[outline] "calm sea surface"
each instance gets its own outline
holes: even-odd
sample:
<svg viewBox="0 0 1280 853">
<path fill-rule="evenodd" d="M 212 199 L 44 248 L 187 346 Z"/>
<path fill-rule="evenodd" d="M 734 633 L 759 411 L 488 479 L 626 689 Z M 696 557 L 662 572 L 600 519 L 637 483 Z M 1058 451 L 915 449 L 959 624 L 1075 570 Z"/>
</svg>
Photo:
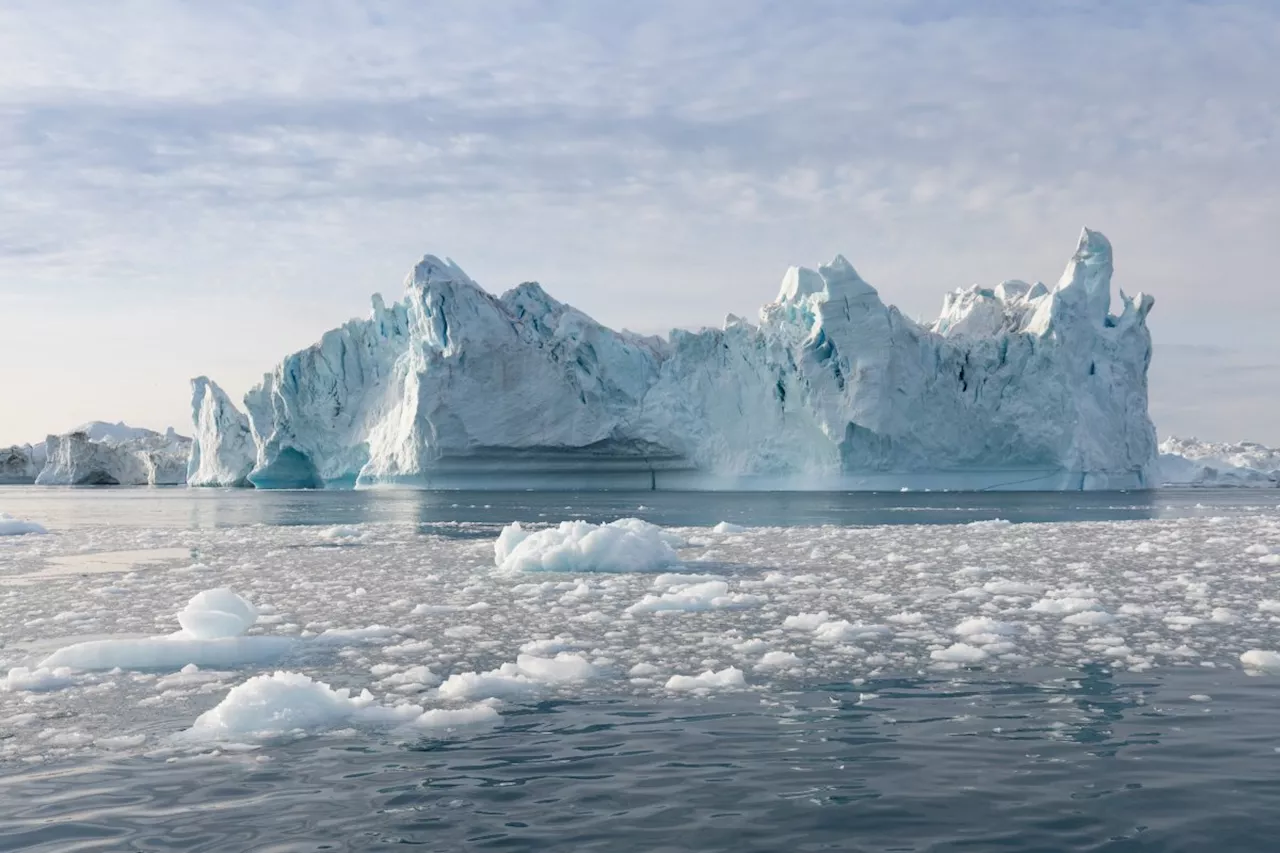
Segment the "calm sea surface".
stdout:
<svg viewBox="0 0 1280 853">
<path fill-rule="evenodd" d="M 317 549 L 316 558 L 370 572 L 421 547 L 479 549 L 505 524 L 639 517 L 665 527 L 702 528 L 724 521 L 770 531 L 714 558 L 725 576 L 753 578 L 756 565 L 786 569 L 793 552 L 839 576 L 834 547 L 814 557 L 806 546 L 828 527 L 873 526 L 878 548 L 900 552 L 973 521 L 1030 522 L 1059 555 L 1039 572 L 1067 576 L 1074 542 L 1085 557 L 1109 536 L 1133 563 L 1098 556 L 1086 579 L 1116 621 L 1061 629 L 1072 655 L 1042 656 L 1043 630 L 999 667 L 930 668 L 865 665 L 864 659 L 759 675 L 747 668 L 751 691 L 672 696 L 630 687 L 624 678 L 590 689 L 503 703 L 501 724 L 431 737 L 353 728 L 257 744 L 177 753 L 156 747 L 222 697 L 220 691 L 182 699 L 192 704 L 130 718 L 129 731 L 147 735 L 148 748 L 121 754 L 87 746 L 74 752 L 40 752 L 40 730 L 59 732 L 59 714 L 93 716 L 84 701 L 48 692 L 10 701 L 6 715 L 30 706 L 42 722 L 0 728 L 0 738 L 27 737 L 36 746 L 0 766 L 0 850 L 229 851 L 399 850 L 620 851 L 1272 851 L 1280 849 L 1280 675 L 1247 676 L 1237 660 L 1244 648 L 1280 648 L 1276 616 L 1252 610 L 1272 580 L 1250 536 L 1280 519 L 1280 494 L 1249 491 L 1065 494 L 825 494 L 277 492 L 0 488 L 0 510 L 38 521 L 81 552 L 136 536 L 146 544 L 213 552 L 223 536 L 237 561 L 300 526 L 353 525 L 412 532 L 391 551 Z M 712 613 L 667 616 L 653 659 L 727 659 L 710 649 L 723 625 Z M 58 634 L 28 617 L 52 585 L 0 586 L 23 624 L 3 626 L 8 663 Z M 1122 616 L 1126 571 L 1161 617 Z M 0 539 L 0 570 L 29 571 L 41 555 Z M 1153 648 L 1154 667 L 1121 666 L 1101 648 Z M 263 595 L 291 595 L 298 582 L 274 590 L 269 559 L 255 569 Z M 948 576 L 994 563 L 999 541 L 982 558 L 947 564 Z M 1013 571 L 1037 558 L 1022 538 L 1004 561 Z M 360 589 L 390 605 L 407 594 L 368 581 Z M 304 573 L 308 556 L 283 537 L 273 547 L 294 555 L 291 571 Z M 885 592 L 901 599 L 891 610 L 910 611 L 911 579 Z M 1257 579 L 1237 590 L 1233 559 L 1234 553 Z M 778 602 L 779 614 L 803 609 L 802 590 Z M 348 657 L 331 665 L 332 678 L 356 678 Z M 997 597 L 972 613 L 1014 612 Z M 908 557 L 884 563 L 883 573 L 907 573 Z M 936 605 L 968 617 L 964 597 Z M 494 600 L 473 577 L 469 595 Z M 259 671 L 248 667 L 227 680 L 232 685 Z M 494 614 L 495 627 L 527 618 Z M 1033 594 L 1020 607 L 1037 620 Z"/>
</svg>

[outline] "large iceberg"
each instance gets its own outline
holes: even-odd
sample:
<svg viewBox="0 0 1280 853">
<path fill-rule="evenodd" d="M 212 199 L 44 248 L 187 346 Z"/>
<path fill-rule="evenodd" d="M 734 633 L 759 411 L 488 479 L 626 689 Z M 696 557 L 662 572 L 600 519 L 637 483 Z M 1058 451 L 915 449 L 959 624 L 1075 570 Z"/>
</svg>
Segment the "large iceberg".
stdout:
<svg viewBox="0 0 1280 853">
<path fill-rule="evenodd" d="M 171 428 L 163 434 L 149 430 L 95 422 L 65 434 L 48 436 L 44 447 L 45 463 L 35 479 L 35 485 L 177 485 L 185 482 L 191 440 L 174 432 Z"/>
<path fill-rule="evenodd" d="M 1170 437 L 1159 445 L 1160 480 L 1166 485 L 1250 487 L 1273 488 L 1280 486 L 1280 451 L 1254 442 L 1225 443 L 1205 442 L 1195 438 Z"/>
<path fill-rule="evenodd" d="M 327 332 L 318 344 L 288 356 L 244 397 L 254 465 L 245 478 L 258 487 L 409 485 L 428 488 L 543 487 L 939 489 L 1084 489 L 1152 487 L 1158 478 L 1156 440 L 1147 409 L 1150 296 L 1125 297 L 1118 315 L 1110 314 L 1112 250 L 1104 236 L 1086 229 L 1060 281 L 1052 288 L 1012 281 L 954 292 L 933 326 L 919 325 L 885 302 L 842 256 L 816 270 L 792 267 L 755 324 L 730 316 L 722 329 L 672 332 L 669 339 L 614 332 L 527 282 L 497 297 L 482 290 L 455 263 L 428 255 L 411 271 L 403 300 L 389 305 L 375 294 L 371 316 Z M 243 422 L 237 410 L 208 387 L 197 393 L 192 471 L 204 470 L 211 455 L 224 459 L 203 482 L 229 483 L 238 476 Z"/>
</svg>

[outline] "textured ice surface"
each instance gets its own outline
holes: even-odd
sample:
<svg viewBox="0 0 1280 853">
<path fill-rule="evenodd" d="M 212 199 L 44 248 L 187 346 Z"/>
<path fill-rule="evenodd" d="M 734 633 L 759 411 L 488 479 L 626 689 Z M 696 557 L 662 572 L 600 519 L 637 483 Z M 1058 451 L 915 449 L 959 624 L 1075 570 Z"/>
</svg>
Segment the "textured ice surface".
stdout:
<svg viewBox="0 0 1280 853">
<path fill-rule="evenodd" d="M 673 332 L 668 340 L 614 332 L 527 282 L 497 298 L 481 289 L 455 263 L 427 255 L 408 276 L 404 300 L 388 305 L 375 296 L 371 316 L 325 333 L 319 343 L 287 357 L 246 395 L 244 416 L 204 379 L 195 380 L 193 479 L 214 485 L 239 481 L 247 453 L 246 418 L 255 457 L 247 479 L 259 487 L 401 484 L 442 488 L 624 486 L 647 488 L 1139 488 L 1155 484 L 1156 440 L 1147 412 L 1150 297 L 1125 297 L 1119 315 L 1110 315 L 1112 248 L 1103 235 L 1087 230 L 1055 287 L 1012 282 L 950 294 L 938 323 L 925 328 L 886 304 L 842 256 L 816 270 L 793 268 L 755 326 L 733 317 L 723 328 Z"/>
<path fill-rule="evenodd" d="M 186 470 L 186 483 L 193 486 L 248 486 L 248 475 L 255 463 L 256 454 L 247 418 L 240 412 L 221 388 L 206 377 L 198 377 L 192 380 L 192 404 L 193 438 Z"/>
<path fill-rule="evenodd" d="M 608 572 L 640 572 L 661 570 L 680 561 L 671 544 L 672 537 L 656 526 L 637 519 L 624 519 L 596 526 L 583 521 L 563 522 L 556 527 L 537 530 L 527 529 L 516 522 L 504 528 L 495 543 L 495 563 L 501 571 Z"/>
<path fill-rule="evenodd" d="M 1280 486 L 1280 451 L 1254 442 L 1228 443 L 1204 442 L 1194 438 L 1170 437 L 1159 445 L 1160 478 L 1162 483 L 1174 485 L 1225 486 L 1273 488 Z"/>
<path fill-rule="evenodd" d="M 45 443 L 45 463 L 35 480 L 36 485 L 174 485 L 185 482 L 189 457 L 192 441 L 169 430 L 165 435 L 145 429 L 95 423 L 62 435 L 49 435 Z"/>
<path fill-rule="evenodd" d="M 666 573 L 505 572 L 493 564 L 501 525 L 460 523 L 428 533 L 413 521 L 351 524 L 352 544 L 336 547 L 316 527 L 260 525 L 189 530 L 75 526 L 52 536 L 7 537 L 0 552 L 0 761 L 50 759 L 77 752 L 168 749 L 168 740 L 227 699 L 210 737 L 247 738 L 255 732 L 337 727 L 430 734 L 546 698 L 625 695 L 675 702 L 703 691 L 778 692 L 894 674 L 1004 672 L 1092 663 L 1135 672 L 1177 666 L 1277 675 L 1280 667 L 1280 511 L 1260 507 L 1225 516 L 1142 521 L 859 527 L 756 527 L 720 533 L 709 527 L 662 530 L 683 565 Z M 51 573 L 37 585 L 8 585 L 8 577 L 38 575 L 52 559 L 149 550 L 195 554 L 184 562 L 140 562 L 85 574 Z M 206 640 L 168 636 L 177 612 L 226 613 L 240 626 L 237 605 L 221 588 L 251 603 L 258 617 L 240 636 Z M 272 648 L 271 662 L 209 652 L 223 643 Z M 277 685 L 275 677 L 231 697 L 228 690 L 278 670 L 298 674 Z M 263 724 L 263 708 L 280 710 L 281 725 Z"/>
</svg>

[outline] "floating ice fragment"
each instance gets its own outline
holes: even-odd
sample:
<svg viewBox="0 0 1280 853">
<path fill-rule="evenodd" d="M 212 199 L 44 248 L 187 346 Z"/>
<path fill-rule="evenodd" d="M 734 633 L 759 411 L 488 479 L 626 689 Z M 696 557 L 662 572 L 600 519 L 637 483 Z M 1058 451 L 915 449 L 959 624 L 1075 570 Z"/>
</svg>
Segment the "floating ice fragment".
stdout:
<svg viewBox="0 0 1280 853">
<path fill-rule="evenodd" d="M 352 723 L 384 724 L 408 722 L 422 715 L 422 708 L 412 705 L 392 707 L 378 704 L 368 689 L 354 696 L 349 688 L 333 689 L 327 684 L 296 672 L 278 671 L 272 674 L 255 676 L 231 689 L 221 703 L 202 714 L 182 736 L 194 740 L 259 739 L 300 731 L 309 732 L 330 729 Z"/>
<path fill-rule="evenodd" d="M 1280 653 L 1273 650 L 1252 649 L 1241 654 L 1239 659 L 1249 674 L 1267 673 L 1272 674 L 1280 674 Z"/>
<path fill-rule="evenodd" d="M 679 538 L 667 534 L 659 527 L 637 519 L 622 519 L 608 524 L 595 525 L 582 521 L 563 521 L 556 527 L 534 531 L 526 530 L 517 521 L 504 528 L 495 543 L 495 565 L 504 572 L 533 571 L 562 572 L 645 572 L 656 571 L 681 563 L 672 546 L 682 544 Z"/>
<path fill-rule="evenodd" d="M 0 691 L 13 691 L 45 692 L 62 689 L 75 683 L 71 669 L 65 666 L 53 667 L 42 665 L 34 670 L 24 667 L 10 668 L 6 677 L 0 680 Z"/>
<path fill-rule="evenodd" d="M 185 634 L 190 638 L 200 640 L 218 639 L 239 636 L 253 626 L 258 617 L 256 608 L 246 600 L 229 589 L 219 588 L 198 592 L 177 615 L 177 619 Z"/>
<path fill-rule="evenodd" d="M 665 684 L 665 689 L 672 692 L 699 691 L 707 691 L 719 689 L 728 689 L 746 686 L 742 671 L 732 666 L 719 671 L 708 670 L 696 676 L 680 675 L 672 675 Z"/>
<path fill-rule="evenodd" d="M 988 653 L 982 649 L 962 642 L 958 642 L 944 649 L 937 649 L 931 652 L 930 656 L 934 660 L 947 663 L 968 664 L 973 664 L 983 661 L 988 657 Z"/>
<path fill-rule="evenodd" d="M 670 591 L 661 595 L 647 595 L 624 611 L 629 615 L 663 612 L 695 612 L 711 610 L 747 608 L 759 603 L 762 599 L 754 595 L 743 593 L 730 593 L 726 581 L 708 581 L 703 583 L 675 587 Z"/>
</svg>

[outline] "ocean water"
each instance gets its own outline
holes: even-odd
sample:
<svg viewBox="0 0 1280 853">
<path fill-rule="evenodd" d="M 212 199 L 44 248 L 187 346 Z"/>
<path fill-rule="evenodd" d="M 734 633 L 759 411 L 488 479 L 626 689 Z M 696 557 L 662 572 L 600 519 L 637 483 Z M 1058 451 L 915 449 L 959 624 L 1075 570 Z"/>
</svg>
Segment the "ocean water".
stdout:
<svg viewBox="0 0 1280 853">
<path fill-rule="evenodd" d="M 0 488 L 0 510 L 45 524 L 48 536 L 0 537 L 0 688 L 0 850 L 536 850 L 1259 851 L 1275 849 L 1280 823 L 1280 676 L 1244 652 L 1280 650 L 1280 494 L 1205 490 L 1126 494 L 812 494 L 280 492 Z M 260 609 L 252 634 L 293 640 L 280 660 L 190 668 L 40 669 L 44 657 L 79 642 L 164 635 L 193 594 L 229 586 Z M 507 523 L 603 522 L 634 516 L 662 526 L 681 562 L 654 573 L 507 573 L 495 567 L 494 541 Z M 381 718 L 343 708 L 313 725 L 211 737 L 195 724 L 250 678 L 277 670 L 301 673 L 352 696 L 367 688 Z M 456 725 L 423 724 L 433 709 L 493 708 L 497 718 Z M 682 690 L 672 677 L 738 671 Z"/>
</svg>

